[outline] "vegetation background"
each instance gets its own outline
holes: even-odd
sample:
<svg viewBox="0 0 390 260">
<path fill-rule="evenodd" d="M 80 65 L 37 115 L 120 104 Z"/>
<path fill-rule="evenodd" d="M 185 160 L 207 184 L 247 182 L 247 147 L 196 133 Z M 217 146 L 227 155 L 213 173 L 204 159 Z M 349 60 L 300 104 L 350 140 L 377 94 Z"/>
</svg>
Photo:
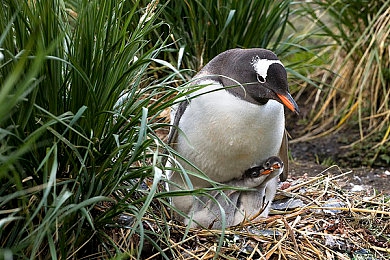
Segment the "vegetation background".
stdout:
<svg viewBox="0 0 390 260">
<path fill-rule="evenodd" d="M 358 127 L 359 133 L 353 144 L 359 146 L 363 157 L 369 158 L 366 163 L 372 165 L 389 165 L 390 105 L 390 0 L 368 1 L 276 1 L 190 0 L 184 1 L 100 0 L 1 0 L 0 17 L 0 257 L 6 259 L 54 259 L 114 257 L 141 258 L 145 249 L 159 251 L 162 257 L 169 259 L 176 252 L 163 250 L 170 242 L 168 197 L 205 191 L 191 191 L 173 194 L 164 190 L 164 160 L 175 153 L 164 142 L 167 126 L 167 109 L 189 90 L 186 84 L 199 69 L 218 53 L 231 48 L 263 47 L 275 51 L 288 69 L 292 91 L 300 103 L 312 108 L 299 120 L 305 127 L 302 137 L 294 141 L 309 140 L 332 132 Z M 153 228 L 149 228 L 145 219 L 155 220 Z M 116 233 L 124 227 L 129 231 L 125 235 Z"/>
</svg>

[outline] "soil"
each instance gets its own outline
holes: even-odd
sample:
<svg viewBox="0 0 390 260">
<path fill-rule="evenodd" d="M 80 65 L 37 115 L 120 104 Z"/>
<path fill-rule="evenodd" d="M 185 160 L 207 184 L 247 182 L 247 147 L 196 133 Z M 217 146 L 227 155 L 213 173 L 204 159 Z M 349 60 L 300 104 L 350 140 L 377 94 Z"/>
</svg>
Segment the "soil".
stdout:
<svg viewBox="0 0 390 260">
<path fill-rule="evenodd" d="M 343 188 L 358 191 L 365 191 L 370 194 L 383 192 L 385 194 L 390 195 L 390 164 L 382 163 L 375 167 L 365 166 L 367 159 L 364 152 L 360 151 L 355 148 L 343 148 L 347 142 L 359 139 L 359 133 L 346 129 L 323 137 L 308 141 L 289 144 L 290 153 L 292 158 L 290 162 L 290 178 L 294 179 L 299 177 L 306 176 L 313 177 L 322 174 L 335 176 L 347 172 L 351 172 L 343 176 L 339 181 L 339 185 Z M 300 137 L 304 132 L 303 127 L 299 122 L 297 116 L 287 112 L 286 117 L 286 127 L 292 139 Z"/>
</svg>

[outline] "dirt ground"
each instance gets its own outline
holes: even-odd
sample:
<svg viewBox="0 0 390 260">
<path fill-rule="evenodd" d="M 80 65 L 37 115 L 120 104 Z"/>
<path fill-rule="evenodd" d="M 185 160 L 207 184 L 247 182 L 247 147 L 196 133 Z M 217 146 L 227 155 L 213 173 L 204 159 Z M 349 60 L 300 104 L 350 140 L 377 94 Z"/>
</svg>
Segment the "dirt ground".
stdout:
<svg viewBox="0 0 390 260">
<path fill-rule="evenodd" d="M 354 168 L 344 168 L 336 166 L 337 165 L 330 167 L 317 164 L 315 161 L 303 160 L 297 159 L 290 163 L 290 178 L 294 179 L 299 177 L 306 176 L 312 177 L 320 175 L 330 175 L 335 176 L 347 172 L 351 172 L 337 180 L 340 186 L 345 189 L 359 191 L 366 190 L 368 194 L 373 194 L 375 188 L 378 194 L 380 192 L 390 195 L 390 178 L 389 171 L 382 168 L 372 168 L 368 167 Z"/>
<path fill-rule="evenodd" d="M 375 167 L 360 166 L 358 161 L 363 159 L 359 157 L 359 151 L 352 152 L 345 148 L 341 147 L 346 144 L 339 140 L 349 140 L 354 138 L 350 136 L 352 132 L 347 130 L 309 141 L 289 144 L 290 153 L 293 159 L 290 162 L 290 177 L 294 179 L 298 177 L 305 176 L 313 177 L 322 174 L 326 175 L 330 174 L 334 176 L 351 171 L 340 179 L 339 184 L 342 188 L 359 191 L 360 190 L 365 190 L 369 193 L 373 195 L 374 189 L 378 192 L 382 192 L 390 195 L 390 165 Z M 298 124 L 297 116 L 293 115 L 287 115 L 286 127 L 292 138 L 298 138 L 302 133 L 302 126 Z"/>
</svg>

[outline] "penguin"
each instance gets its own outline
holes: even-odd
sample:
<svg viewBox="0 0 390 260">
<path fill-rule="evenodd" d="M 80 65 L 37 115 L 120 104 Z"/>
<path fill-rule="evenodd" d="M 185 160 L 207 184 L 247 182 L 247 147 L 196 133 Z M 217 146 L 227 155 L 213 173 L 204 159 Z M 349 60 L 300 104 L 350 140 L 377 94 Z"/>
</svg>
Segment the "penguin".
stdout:
<svg viewBox="0 0 390 260">
<path fill-rule="evenodd" d="M 171 130 L 168 137 L 168 142 L 180 156 L 175 159 L 188 173 L 173 171 L 168 174 L 169 182 L 168 186 L 170 190 L 182 190 L 206 188 L 214 186 L 211 182 L 228 183 L 234 186 L 242 184 L 242 178 L 245 173 L 255 171 L 261 167 L 264 161 L 273 156 L 279 156 L 284 164 L 283 171 L 280 175 L 282 180 L 287 179 L 288 169 L 288 145 L 285 129 L 284 106 L 298 115 L 299 109 L 289 91 L 285 67 L 272 51 L 260 48 L 251 49 L 234 49 L 228 50 L 216 56 L 196 74 L 191 84 L 195 86 L 203 86 L 189 94 L 187 98 L 171 109 Z M 234 203 L 248 216 L 256 214 L 264 204 L 270 204 L 275 195 L 278 179 L 274 177 L 257 185 L 254 190 L 243 191 Z M 172 197 L 172 205 L 186 216 L 199 216 L 192 219 L 195 223 L 209 217 L 207 210 L 200 215 L 196 213 L 196 198 L 192 196 Z M 198 174 L 190 174 L 198 169 L 208 177 L 202 177 Z M 183 220 L 188 225 L 188 217 Z"/>
<path fill-rule="evenodd" d="M 191 211 L 193 214 L 190 219 L 186 219 L 185 223 L 190 225 L 190 227 L 204 227 L 216 229 L 221 229 L 223 226 L 221 207 L 223 208 L 225 216 L 225 226 L 235 226 L 244 222 L 247 212 L 244 208 L 240 207 L 240 201 L 248 196 L 239 190 L 224 190 L 223 192 L 219 191 L 214 191 L 210 192 L 209 196 L 201 196 L 195 200 L 192 206 Z M 276 156 L 271 156 L 260 165 L 247 170 L 244 173 L 240 179 L 234 180 L 224 183 L 224 185 L 233 186 L 236 188 L 257 188 L 256 194 L 260 194 L 264 196 L 264 188 L 270 180 L 272 180 L 280 175 L 283 171 L 284 164 L 280 158 Z M 258 201 L 253 201 L 253 213 L 255 217 L 257 215 L 262 216 L 268 215 L 270 205 L 263 203 L 265 202 L 260 200 Z"/>
</svg>

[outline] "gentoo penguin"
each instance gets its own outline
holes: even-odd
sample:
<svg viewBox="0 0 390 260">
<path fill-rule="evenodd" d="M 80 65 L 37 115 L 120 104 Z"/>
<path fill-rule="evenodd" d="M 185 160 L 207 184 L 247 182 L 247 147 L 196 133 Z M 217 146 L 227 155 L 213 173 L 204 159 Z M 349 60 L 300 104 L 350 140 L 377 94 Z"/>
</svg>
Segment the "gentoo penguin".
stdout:
<svg viewBox="0 0 390 260">
<path fill-rule="evenodd" d="M 225 226 L 234 226 L 243 222 L 245 217 L 245 209 L 240 206 L 240 201 L 244 198 L 246 198 L 240 190 L 226 190 L 222 193 L 221 191 L 214 191 L 210 192 L 209 196 L 199 196 L 194 202 L 191 210 L 193 214 L 192 219 L 197 222 L 187 221 L 193 227 L 201 226 L 216 229 L 222 228 L 222 216 L 220 208 L 224 208 Z M 283 171 L 283 162 L 278 156 L 271 156 L 260 165 L 252 168 L 245 171 L 241 178 L 223 183 L 228 186 L 233 186 L 237 188 L 256 188 L 260 198 L 264 197 L 264 188 L 270 180 L 277 178 Z M 264 204 L 262 200 L 253 201 L 253 213 L 262 216 L 268 215 L 269 206 Z"/>
<path fill-rule="evenodd" d="M 252 49 L 234 49 L 223 52 L 211 60 L 194 78 L 192 85 L 204 86 L 190 94 L 187 99 L 171 110 L 171 122 L 173 126 L 169 135 L 168 141 L 181 157 L 186 159 L 189 163 L 180 158 L 176 159 L 188 173 L 176 172 L 171 172 L 168 177 L 170 179 L 169 190 L 206 188 L 213 186 L 206 178 L 215 182 L 234 184 L 235 180 L 240 180 L 245 172 L 259 166 L 271 156 L 278 156 L 284 161 L 284 170 L 281 179 L 286 179 L 288 170 L 287 141 L 285 129 L 284 106 L 296 113 L 300 112 L 297 105 L 289 92 L 286 71 L 283 65 L 274 53 L 265 49 L 256 48 Z M 278 179 L 275 177 L 259 185 L 255 190 L 241 192 L 236 204 L 248 216 L 256 214 L 264 204 L 270 204 L 275 194 Z M 207 212 L 197 217 L 195 203 L 196 197 L 190 196 L 172 197 L 172 202 L 176 208 L 192 218 L 193 223 L 208 217 Z M 196 171 L 193 165 L 208 177 L 203 179 L 199 174 L 189 174 Z M 188 224 L 188 218 L 183 221 Z"/>
</svg>

